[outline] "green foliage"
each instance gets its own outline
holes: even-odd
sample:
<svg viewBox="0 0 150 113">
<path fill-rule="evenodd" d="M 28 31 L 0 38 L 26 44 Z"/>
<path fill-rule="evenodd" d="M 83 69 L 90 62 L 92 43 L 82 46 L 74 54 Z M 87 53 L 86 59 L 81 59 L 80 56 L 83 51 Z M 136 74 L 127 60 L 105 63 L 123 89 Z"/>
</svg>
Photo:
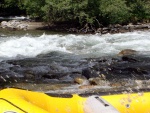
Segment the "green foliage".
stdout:
<svg viewBox="0 0 150 113">
<path fill-rule="evenodd" d="M 45 15 L 43 15 L 43 11 L 41 9 L 45 4 L 45 0 L 24 0 L 22 4 L 23 4 L 23 8 L 26 9 L 26 13 L 29 15 L 31 16 L 29 17 L 36 18 L 41 18 Z"/>
<path fill-rule="evenodd" d="M 5 4 L 4 7 L 13 7 L 17 6 L 18 0 L 5 0 L 4 3 Z"/>
<path fill-rule="evenodd" d="M 106 25 L 120 23 L 118 24 L 126 23 L 134 21 L 138 21 L 149 20 L 150 18 L 150 0 L 1 0 L 0 3 L 0 14 L 6 9 L 8 9 L 6 13 L 10 12 L 12 13 L 14 7 L 18 9 L 20 9 L 20 11 L 25 10 L 27 15 L 30 15 L 30 17 L 35 18 L 43 19 L 43 20 L 48 22 L 49 23 L 63 22 L 78 23 L 78 25 L 83 26 L 86 24 L 96 27 L 99 27 L 100 24 Z"/>
<path fill-rule="evenodd" d="M 73 0 L 75 1 L 71 0 L 46 0 L 46 4 L 45 5 L 42 9 L 43 13 L 44 11 L 45 13 L 44 19 L 48 20 L 50 22 L 64 21 L 68 21 L 75 20 L 78 18 L 78 19 L 80 22 L 84 20 L 84 17 L 85 19 L 87 15 L 86 14 L 84 11 L 86 8 L 86 0 L 83 0 L 85 1 L 78 3 L 80 2 Z"/>
<path fill-rule="evenodd" d="M 49 22 L 74 21 L 74 20 L 78 22 L 81 26 L 86 24 L 87 23 L 97 26 L 98 22 L 105 23 L 103 24 L 108 24 L 113 23 L 111 24 L 118 23 L 126 22 L 129 17 L 129 9 L 126 5 L 124 0 L 107 0 L 109 1 L 103 0 L 56 0 L 46 0 L 46 3 L 44 7 L 42 7 L 42 11 L 45 13 L 43 18 Z"/>
<path fill-rule="evenodd" d="M 23 12 L 25 14 L 23 7 L 23 3 L 22 5 L 23 1 L 24 0 L 1 0 L 0 3 L 0 15 L 4 16 L 8 16 L 9 14 L 9 16 L 21 14 Z"/>
<path fill-rule="evenodd" d="M 44 14 L 44 19 L 47 19 L 51 22 L 58 21 L 62 21 L 66 20 L 66 21 L 73 18 L 72 9 L 71 3 L 70 0 L 56 0 L 58 1 L 52 0 L 46 0 L 46 4 L 42 7 L 42 11 L 43 11 L 45 15 Z"/>
<path fill-rule="evenodd" d="M 100 7 L 99 5 L 100 10 L 100 14 L 102 19 L 102 23 L 103 22 L 106 24 L 111 24 L 122 23 L 128 21 L 128 20 L 130 16 L 129 9 L 126 5 L 124 0 L 106 0 L 108 1 L 104 0 L 101 0 L 100 3 Z"/>
<path fill-rule="evenodd" d="M 97 0 L 80 0 L 82 1 L 76 0 L 57 0 L 59 1 L 51 0 L 46 0 L 46 4 L 42 9 L 44 13 L 45 11 L 45 14 L 44 19 L 50 22 L 72 21 L 76 21 L 77 24 L 78 22 L 81 26 L 87 24 L 85 23 L 93 24 L 95 20 L 95 17 L 96 19 L 95 12 L 98 16 L 99 11 L 98 13 L 99 8 L 98 7 L 99 5 L 95 3 L 98 3 Z"/>
<path fill-rule="evenodd" d="M 131 9 L 132 16 L 132 20 L 135 21 L 140 21 L 141 19 L 141 21 L 145 19 L 150 19 L 150 1 L 148 0 L 134 0 L 134 2 L 132 1 L 128 2 Z"/>
</svg>

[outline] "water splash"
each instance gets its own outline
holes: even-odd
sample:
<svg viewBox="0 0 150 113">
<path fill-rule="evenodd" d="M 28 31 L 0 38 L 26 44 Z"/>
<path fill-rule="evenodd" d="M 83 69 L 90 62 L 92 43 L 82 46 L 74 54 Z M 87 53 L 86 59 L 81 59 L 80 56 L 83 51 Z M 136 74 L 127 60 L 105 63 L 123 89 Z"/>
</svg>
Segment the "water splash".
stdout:
<svg viewBox="0 0 150 113">
<path fill-rule="evenodd" d="M 6 58 L 13 59 L 11 58 L 31 57 L 35 57 L 40 54 L 45 54 L 50 52 L 57 51 L 79 55 L 86 57 L 97 57 L 115 55 L 120 51 L 124 49 L 133 49 L 139 51 L 150 51 L 150 32 L 146 31 L 140 31 L 138 32 L 123 33 L 115 34 L 110 34 L 102 35 L 102 36 L 98 34 L 92 35 L 75 35 L 71 34 L 67 35 L 56 35 L 58 34 L 50 35 L 44 34 L 40 36 L 25 35 L 20 37 L 20 36 L 5 37 L 5 38 L 1 36 L 0 39 L 0 57 L 2 58 Z"/>
</svg>

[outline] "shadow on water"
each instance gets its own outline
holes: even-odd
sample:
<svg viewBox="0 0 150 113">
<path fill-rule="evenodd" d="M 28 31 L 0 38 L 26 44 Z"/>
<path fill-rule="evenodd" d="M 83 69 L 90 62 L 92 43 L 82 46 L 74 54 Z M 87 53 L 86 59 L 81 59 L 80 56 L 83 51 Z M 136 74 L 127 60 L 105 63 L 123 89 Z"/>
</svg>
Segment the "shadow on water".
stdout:
<svg viewBox="0 0 150 113">
<path fill-rule="evenodd" d="M 0 28 L 0 37 L 5 37 L 5 36 L 9 37 L 14 36 L 18 36 L 18 37 L 27 35 L 28 34 L 34 36 L 32 37 L 39 36 L 40 36 L 44 34 L 44 33 L 47 34 L 56 34 L 65 35 L 69 33 L 64 32 L 60 32 L 45 30 L 37 30 L 39 29 L 35 30 L 18 30 L 8 29 L 4 29 Z"/>
</svg>

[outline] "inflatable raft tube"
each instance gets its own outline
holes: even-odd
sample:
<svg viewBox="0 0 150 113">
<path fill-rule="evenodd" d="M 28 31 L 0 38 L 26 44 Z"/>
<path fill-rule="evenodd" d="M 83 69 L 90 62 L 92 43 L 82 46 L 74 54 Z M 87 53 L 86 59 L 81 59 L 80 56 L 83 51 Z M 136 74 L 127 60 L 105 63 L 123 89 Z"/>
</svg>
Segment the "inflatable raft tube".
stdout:
<svg viewBox="0 0 150 113">
<path fill-rule="evenodd" d="M 66 95 L 66 97 L 55 97 L 52 95 L 44 94 L 46 93 L 34 92 L 25 90 L 9 88 L 0 91 L 0 113 L 150 113 L 150 92 L 139 93 L 127 94 L 107 95 L 105 96 L 97 96 L 95 95 L 87 97 L 82 97 L 76 94 L 70 95 Z"/>
</svg>

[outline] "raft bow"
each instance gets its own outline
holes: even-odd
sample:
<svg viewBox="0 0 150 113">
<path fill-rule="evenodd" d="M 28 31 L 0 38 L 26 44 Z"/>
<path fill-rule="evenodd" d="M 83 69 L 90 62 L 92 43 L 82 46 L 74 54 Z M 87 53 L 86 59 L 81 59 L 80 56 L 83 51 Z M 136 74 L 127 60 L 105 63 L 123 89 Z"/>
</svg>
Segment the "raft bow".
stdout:
<svg viewBox="0 0 150 113">
<path fill-rule="evenodd" d="M 150 92 L 141 93 L 125 94 L 108 95 L 102 96 L 98 96 L 94 95 L 87 97 L 83 97 L 76 94 L 70 95 L 66 97 L 54 97 L 54 95 L 49 95 L 44 93 L 38 92 L 34 92 L 25 90 L 10 88 L 6 89 L 4 89 L 0 91 L 0 113 L 150 113 Z"/>
</svg>

